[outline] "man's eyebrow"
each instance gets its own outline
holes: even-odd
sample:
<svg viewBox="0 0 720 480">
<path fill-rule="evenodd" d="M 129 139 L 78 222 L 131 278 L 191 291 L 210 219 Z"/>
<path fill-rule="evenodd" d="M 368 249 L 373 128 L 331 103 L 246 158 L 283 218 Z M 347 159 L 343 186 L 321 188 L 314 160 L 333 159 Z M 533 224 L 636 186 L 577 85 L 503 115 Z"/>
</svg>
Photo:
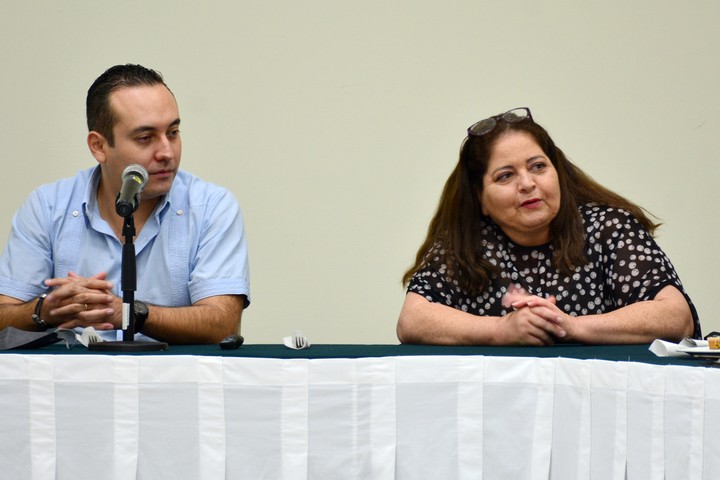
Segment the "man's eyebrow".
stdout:
<svg viewBox="0 0 720 480">
<path fill-rule="evenodd" d="M 135 135 L 140 133 L 147 132 L 155 131 L 156 129 L 155 127 L 149 126 L 141 126 L 134 128 L 130 133 L 131 135 Z"/>
<path fill-rule="evenodd" d="M 146 132 L 152 132 L 157 130 L 157 128 L 153 126 L 143 126 L 145 125 L 137 127 L 130 132 L 131 135 L 135 135 Z M 175 127 L 180 125 L 181 120 L 177 117 L 169 126 L 169 128 Z"/>
</svg>

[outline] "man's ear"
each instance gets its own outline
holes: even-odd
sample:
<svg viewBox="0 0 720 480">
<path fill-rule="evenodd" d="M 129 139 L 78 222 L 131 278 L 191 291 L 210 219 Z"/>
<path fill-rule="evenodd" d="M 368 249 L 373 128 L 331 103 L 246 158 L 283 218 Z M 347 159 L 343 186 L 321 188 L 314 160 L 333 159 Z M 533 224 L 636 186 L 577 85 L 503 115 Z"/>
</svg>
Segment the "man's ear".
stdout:
<svg viewBox="0 0 720 480">
<path fill-rule="evenodd" d="M 87 143 L 90 150 L 92 154 L 96 159 L 100 163 L 104 163 L 107 153 L 108 143 L 104 136 L 97 132 L 91 131 L 88 135 L 87 139 Z"/>
</svg>

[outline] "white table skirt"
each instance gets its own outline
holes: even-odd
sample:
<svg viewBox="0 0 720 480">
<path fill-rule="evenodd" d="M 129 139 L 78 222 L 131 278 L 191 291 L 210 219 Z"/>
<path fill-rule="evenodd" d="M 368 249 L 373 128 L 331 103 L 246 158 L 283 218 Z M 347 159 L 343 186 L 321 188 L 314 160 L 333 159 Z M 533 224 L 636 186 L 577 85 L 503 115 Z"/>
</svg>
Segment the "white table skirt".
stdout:
<svg viewBox="0 0 720 480">
<path fill-rule="evenodd" d="M 0 478 L 16 480 L 183 479 L 323 480 L 514 479 L 683 480 L 720 478 L 720 444 L 716 441 L 720 418 L 720 371 L 716 369 L 591 360 L 463 356 L 440 356 L 296 360 L 187 356 L 21 355 L 0 355 Z"/>
</svg>

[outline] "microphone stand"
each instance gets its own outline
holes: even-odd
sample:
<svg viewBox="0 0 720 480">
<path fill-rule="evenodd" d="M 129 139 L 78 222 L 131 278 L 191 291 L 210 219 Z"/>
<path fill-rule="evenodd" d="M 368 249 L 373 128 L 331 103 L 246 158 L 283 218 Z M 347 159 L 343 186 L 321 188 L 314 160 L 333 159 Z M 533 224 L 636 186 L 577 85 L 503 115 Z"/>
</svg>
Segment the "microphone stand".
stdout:
<svg viewBox="0 0 720 480">
<path fill-rule="evenodd" d="M 123 341 L 105 341 L 88 344 L 88 350 L 103 351 L 123 351 L 127 352 L 138 351 L 159 351 L 168 349 L 168 343 L 148 341 L 134 341 L 135 323 L 134 294 L 137 288 L 136 259 L 134 242 L 135 230 L 133 213 L 131 211 L 124 219 L 122 234 L 125 239 L 122 250 L 121 281 L 123 293 Z"/>
<path fill-rule="evenodd" d="M 137 288 L 136 257 L 134 242 L 135 230 L 133 213 L 124 218 L 124 224 L 122 233 L 125 239 L 122 250 L 121 273 L 121 281 L 123 293 L 123 342 L 132 342 L 134 338 L 135 325 L 134 294 Z M 129 315 L 127 323 L 125 320 L 125 305 L 129 306 Z"/>
</svg>

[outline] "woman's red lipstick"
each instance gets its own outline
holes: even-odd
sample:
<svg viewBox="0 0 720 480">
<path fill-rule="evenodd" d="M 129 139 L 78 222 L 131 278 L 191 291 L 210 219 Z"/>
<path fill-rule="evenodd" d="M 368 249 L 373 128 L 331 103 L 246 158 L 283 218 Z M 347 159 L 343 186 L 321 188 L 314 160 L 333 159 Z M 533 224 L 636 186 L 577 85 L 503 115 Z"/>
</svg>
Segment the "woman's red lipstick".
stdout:
<svg viewBox="0 0 720 480">
<path fill-rule="evenodd" d="M 535 208 L 541 204 L 542 200 L 538 198 L 534 198 L 525 201 L 521 203 L 522 208 L 523 207 L 530 208 Z"/>
</svg>

